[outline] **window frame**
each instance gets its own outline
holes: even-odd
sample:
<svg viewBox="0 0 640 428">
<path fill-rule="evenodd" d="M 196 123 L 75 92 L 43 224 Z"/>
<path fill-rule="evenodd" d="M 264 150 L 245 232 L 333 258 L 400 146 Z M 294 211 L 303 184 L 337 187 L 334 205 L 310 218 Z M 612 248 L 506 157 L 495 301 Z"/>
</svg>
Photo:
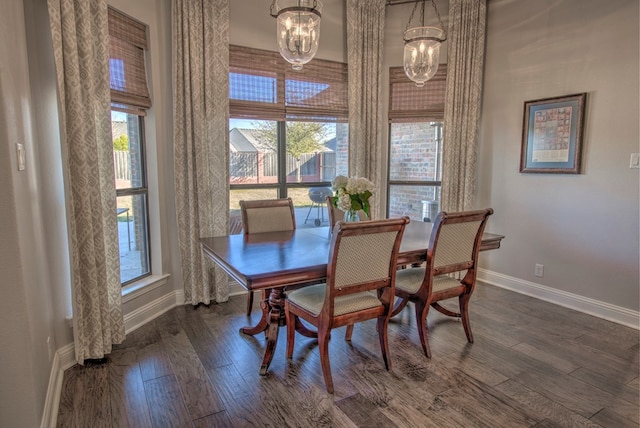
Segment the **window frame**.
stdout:
<svg viewBox="0 0 640 428">
<path fill-rule="evenodd" d="M 147 175 L 146 141 L 145 137 L 144 116 L 129 112 L 128 115 L 137 116 L 137 122 L 139 138 L 140 154 L 140 168 L 141 170 L 140 177 L 142 185 L 137 187 L 121 188 L 116 188 L 116 199 L 120 197 L 135 196 L 144 196 L 145 211 L 144 222 L 146 249 L 146 256 L 147 272 L 121 283 L 122 287 L 124 287 L 152 275 L 152 255 L 149 212 L 149 191 Z"/>
<path fill-rule="evenodd" d="M 387 218 L 390 214 L 391 208 L 391 191 L 393 186 L 435 187 L 436 199 L 439 203 L 442 183 L 442 155 L 438 157 L 435 180 L 392 180 L 392 128 L 394 123 L 435 123 L 438 128 L 436 132 L 436 143 L 444 147 L 443 133 L 444 123 L 444 96 L 446 88 L 446 80 L 447 68 L 446 64 L 440 64 L 436 75 L 426 83 L 424 87 L 417 87 L 406 75 L 402 67 L 389 67 L 389 97 L 388 120 L 388 134 L 386 212 Z"/>
<path fill-rule="evenodd" d="M 348 72 L 347 65 L 339 62 L 316 59 L 312 62 L 304 65 L 302 72 L 292 70 L 291 66 L 276 52 L 233 45 L 230 45 L 230 74 L 244 71 L 250 75 L 275 78 L 272 95 L 262 98 L 273 100 L 269 102 L 261 102 L 242 99 L 235 99 L 231 97 L 233 89 L 230 81 L 230 110 L 229 119 L 276 121 L 277 132 L 276 151 L 278 169 L 276 183 L 242 184 L 233 184 L 229 182 L 230 190 L 243 189 L 276 189 L 279 198 L 287 197 L 291 188 L 330 187 L 330 181 L 321 181 L 287 182 L 287 171 L 286 128 L 288 122 L 348 123 L 348 105 L 347 98 Z M 325 85 L 329 88 L 328 97 L 312 105 L 302 105 L 294 100 L 287 101 L 287 82 L 296 80 L 296 82 L 305 81 Z"/>
<path fill-rule="evenodd" d="M 116 189 L 116 201 L 122 197 L 131 197 L 132 202 L 138 196 L 143 196 L 144 212 L 143 220 L 144 236 L 144 253 L 146 257 L 146 272 L 128 280 L 122 282 L 122 268 L 120 273 L 121 287 L 123 288 L 153 275 L 150 213 L 149 186 L 147 173 L 148 165 L 144 116 L 152 105 L 149 93 L 147 79 L 147 70 L 145 58 L 148 47 L 147 40 L 148 36 L 147 25 L 127 15 L 108 5 L 109 33 L 109 76 L 111 91 L 111 110 L 127 114 L 127 124 L 132 116 L 137 117 L 138 150 L 141 186 Z M 119 65 L 118 69 L 114 70 L 115 63 Z M 131 145 L 128 153 L 131 157 Z M 136 245 L 140 244 L 136 239 Z M 141 262 L 141 268 L 145 266 Z"/>
</svg>

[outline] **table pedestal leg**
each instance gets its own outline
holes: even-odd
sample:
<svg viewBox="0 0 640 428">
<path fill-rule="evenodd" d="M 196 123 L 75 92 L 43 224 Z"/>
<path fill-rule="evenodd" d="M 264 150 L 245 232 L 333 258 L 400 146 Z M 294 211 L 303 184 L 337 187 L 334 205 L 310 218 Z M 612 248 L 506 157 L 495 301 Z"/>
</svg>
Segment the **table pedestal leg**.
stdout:
<svg viewBox="0 0 640 428">
<path fill-rule="evenodd" d="M 285 297 L 283 287 L 271 289 L 268 302 L 270 307 L 268 318 L 268 323 L 265 352 L 260 370 L 260 375 L 266 375 L 268 369 L 274 354 L 280 326 L 285 325 L 284 304 Z"/>
<path fill-rule="evenodd" d="M 249 335 L 255 335 L 259 333 L 263 332 L 267 330 L 269 326 L 269 320 L 268 316 L 269 308 L 268 302 L 264 301 L 266 293 L 264 289 L 262 292 L 262 300 L 260 306 L 262 313 L 261 318 L 255 326 L 251 327 L 242 327 L 240 330 L 241 333 Z"/>
<path fill-rule="evenodd" d="M 280 327 L 286 325 L 286 320 L 284 312 L 284 306 L 285 298 L 284 287 L 278 287 L 266 291 L 269 293 L 268 298 L 261 306 L 262 312 L 262 316 L 257 325 L 253 327 L 244 327 L 239 330 L 242 334 L 255 335 L 262 332 L 266 332 L 266 343 L 264 355 L 260 370 L 260 375 L 266 375 L 267 372 L 274 355 Z M 317 332 L 308 329 L 298 320 L 295 327 L 298 332 L 307 337 L 313 338 L 317 338 Z"/>
</svg>

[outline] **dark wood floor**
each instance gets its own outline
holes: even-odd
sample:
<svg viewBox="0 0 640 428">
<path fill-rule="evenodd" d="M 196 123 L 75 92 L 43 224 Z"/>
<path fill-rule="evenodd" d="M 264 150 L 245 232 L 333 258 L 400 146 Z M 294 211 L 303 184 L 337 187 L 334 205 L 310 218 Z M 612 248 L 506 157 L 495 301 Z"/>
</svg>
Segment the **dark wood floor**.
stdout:
<svg viewBox="0 0 640 428">
<path fill-rule="evenodd" d="M 352 343 L 345 342 L 342 329 L 334 331 L 330 347 L 335 396 L 325 393 L 315 340 L 297 336 L 293 361 L 285 358 L 285 334 L 282 328 L 276 353 L 268 375 L 262 378 L 258 373 L 265 337 L 248 337 L 237 331 L 248 322 L 244 314 L 245 296 L 232 297 L 229 303 L 198 308 L 178 307 L 128 335 L 124 344 L 117 346 L 107 363 L 72 367 L 65 373 L 58 418 L 59 427 L 261 427 L 274 426 L 311 427 L 327 426 L 344 427 L 572 427 L 576 426 L 639 427 L 639 336 L 638 331 L 495 287 L 479 284 L 471 302 L 471 320 L 476 343 L 467 344 L 461 323 L 432 311 L 428 318 L 433 358 L 428 361 L 421 352 L 411 306 L 393 320 L 389 331 L 393 371 L 385 372 L 373 322 L 356 325 Z"/>
</svg>

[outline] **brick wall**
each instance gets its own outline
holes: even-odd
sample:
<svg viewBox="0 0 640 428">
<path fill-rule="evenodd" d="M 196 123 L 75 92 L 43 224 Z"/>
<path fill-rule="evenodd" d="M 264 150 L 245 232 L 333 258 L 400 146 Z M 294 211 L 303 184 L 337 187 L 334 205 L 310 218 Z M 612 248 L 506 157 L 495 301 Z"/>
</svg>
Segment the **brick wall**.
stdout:
<svg viewBox="0 0 640 428">
<path fill-rule="evenodd" d="M 391 146 L 390 159 L 390 180 L 413 181 L 434 181 L 438 180 L 437 167 L 442 155 L 437 143 L 437 128 L 427 121 L 426 123 L 393 123 L 390 132 L 390 142 Z M 415 220 L 423 220 L 423 201 L 440 201 L 440 188 L 435 186 L 413 186 L 391 185 L 389 199 L 389 217 L 408 215 Z"/>
</svg>

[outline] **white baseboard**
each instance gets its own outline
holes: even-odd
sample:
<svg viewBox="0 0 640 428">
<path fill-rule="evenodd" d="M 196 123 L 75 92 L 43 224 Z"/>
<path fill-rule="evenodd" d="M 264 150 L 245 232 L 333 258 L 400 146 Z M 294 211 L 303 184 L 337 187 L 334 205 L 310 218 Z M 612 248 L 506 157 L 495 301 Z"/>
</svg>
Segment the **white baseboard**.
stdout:
<svg viewBox="0 0 640 428">
<path fill-rule="evenodd" d="M 180 299 L 184 305 L 184 291 L 173 291 L 129 313 L 124 316 L 125 332 L 129 333 L 140 327 L 175 307 L 181 304 Z"/>
<path fill-rule="evenodd" d="M 502 274 L 482 269 L 478 269 L 477 279 L 483 282 L 542 300 L 597 317 L 601 318 L 636 329 L 640 329 L 639 323 L 640 319 L 640 312 L 607 303 L 520 279 Z"/>
<path fill-rule="evenodd" d="M 64 374 L 65 370 L 71 367 L 76 363 L 75 358 L 75 351 L 74 344 L 70 343 L 57 350 L 54 355 L 44 407 L 43 416 L 41 422 L 41 428 L 54 428 L 57 423 L 57 417 Z M 184 293 L 181 289 L 180 291 L 173 291 L 147 304 L 124 316 L 125 332 L 129 333 L 161 315 L 176 306 L 184 305 Z"/>
<path fill-rule="evenodd" d="M 41 428 L 54 428 L 57 424 L 57 417 L 62 386 L 63 383 L 64 371 L 75 364 L 75 353 L 73 343 L 62 347 L 54 353 L 50 375 L 41 423 Z"/>
</svg>

